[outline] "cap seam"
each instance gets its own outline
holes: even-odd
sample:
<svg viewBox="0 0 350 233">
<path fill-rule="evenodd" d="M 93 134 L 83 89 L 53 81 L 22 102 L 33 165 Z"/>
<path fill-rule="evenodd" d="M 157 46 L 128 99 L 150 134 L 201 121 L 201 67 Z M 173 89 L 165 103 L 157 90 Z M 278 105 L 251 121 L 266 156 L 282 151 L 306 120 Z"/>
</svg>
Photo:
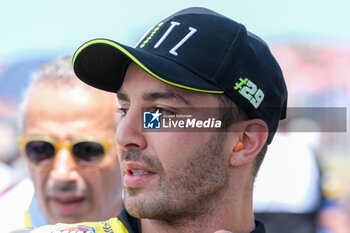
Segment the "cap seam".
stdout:
<svg viewBox="0 0 350 233">
<path fill-rule="evenodd" d="M 241 24 L 239 28 L 239 29 L 229 46 L 227 51 L 218 68 L 214 75 L 214 80 L 215 80 L 217 85 L 222 89 L 224 90 L 227 88 L 223 88 L 220 83 L 219 81 L 218 83 L 219 74 L 221 74 L 224 67 L 225 62 L 228 58 L 229 55 L 232 55 L 227 52 L 232 50 L 231 49 L 236 42 L 237 39 L 240 34 L 244 28 Z"/>
</svg>

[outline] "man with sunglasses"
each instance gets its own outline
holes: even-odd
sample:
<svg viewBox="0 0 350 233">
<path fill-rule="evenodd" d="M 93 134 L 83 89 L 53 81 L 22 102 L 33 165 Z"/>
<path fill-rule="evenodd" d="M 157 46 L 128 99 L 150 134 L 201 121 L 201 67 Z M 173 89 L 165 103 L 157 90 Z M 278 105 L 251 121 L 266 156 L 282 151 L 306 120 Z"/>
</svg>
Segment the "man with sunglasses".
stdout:
<svg viewBox="0 0 350 233">
<path fill-rule="evenodd" d="M 254 221 L 252 205 L 252 194 L 254 179 L 266 152 L 267 145 L 271 143 L 280 119 L 286 118 L 287 90 L 281 70 L 266 44 L 261 39 L 247 31 L 244 26 L 226 17 L 205 8 L 189 8 L 176 13 L 163 20 L 149 31 L 134 48 L 110 40 L 98 39 L 87 42 L 78 49 L 73 58 L 74 71 L 81 80 L 97 88 L 117 93 L 120 106 L 121 117 L 116 134 L 117 149 L 123 176 L 124 203 L 125 207 L 118 217 L 101 222 L 67 225 L 45 226 L 32 232 L 72 232 L 78 229 L 82 232 L 148 233 L 161 232 L 191 232 L 211 233 L 223 229 L 237 233 L 265 233 L 263 222 Z"/>
<path fill-rule="evenodd" d="M 104 220 L 117 215 L 122 207 L 122 197 L 120 171 L 115 147 L 114 138 L 117 120 L 117 103 L 115 94 L 104 92 L 89 86 L 77 79 L 72 69 L 71 63 L 72 57 L 68 56 L 48 62 L 35 72 L 22 104 L 21 114 L 22 136 L 20 140 L 20 146 L 22 153 L 28 164 L 31 179 L 34 185 L 35 197 L 26 215 L 25 224 L 39 226 L 43 224 L 62 222 L 69 223 Z M 18 229 L 22 223 L 21 216 L 16 216 L 18 225 L 13 227 Z M 7 209 L 8 217 L 16 214 Z M 9 220 L 5 226 L 11 225 Z"/>
</svg>

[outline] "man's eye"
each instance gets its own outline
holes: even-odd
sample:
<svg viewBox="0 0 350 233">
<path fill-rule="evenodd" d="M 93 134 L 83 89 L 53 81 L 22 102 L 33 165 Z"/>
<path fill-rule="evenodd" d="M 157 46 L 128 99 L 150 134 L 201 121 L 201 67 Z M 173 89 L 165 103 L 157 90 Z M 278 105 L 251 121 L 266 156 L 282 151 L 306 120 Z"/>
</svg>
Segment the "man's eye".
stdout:
<svg viewBox="0 0 350 233">
<path fill-rule="evenodd" d="M 167 115 L 171 115 L 175 114 L 173 111 L 166 108 L 158 107 L 153 108 L 156 109 L 153 111 L 158 111 L 163 114 Z"/>
<path fill-rule="evenodd" d="M 128 110 L 128 108 L 126 108 L 120 107 L 122 108 L 118 108 L 117 113 L 121 115 L 121 116 L 125 116 L 127 114 Z"/>
</svg>

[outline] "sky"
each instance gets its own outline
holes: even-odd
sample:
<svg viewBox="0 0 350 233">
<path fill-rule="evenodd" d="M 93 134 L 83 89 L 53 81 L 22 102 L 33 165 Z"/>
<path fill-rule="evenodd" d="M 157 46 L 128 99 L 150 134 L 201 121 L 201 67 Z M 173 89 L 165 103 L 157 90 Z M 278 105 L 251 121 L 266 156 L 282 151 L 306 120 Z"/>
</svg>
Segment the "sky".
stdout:
<svg viewBox="0 0 350 233">
<path fill-rule="evenodd" d="M 350 30 L 348 26 L 350 19 L 348 12 L 350 8 L 350 0 L 296 0 L 292 1 L 268 0 L 186 0 L 166 1 L 152 0 L 144 1 L 128 0 L 124 1 L 112 0 L 101 1 L 85 0 L 62 0 L 58 1 L 36 0 L 0 0 L 0 28 L 1 32 L 0 55 L 0 60 L 7 61 L 22 56 L 40 56 L 44 54 L 58 54 L 73 53 L 82 43 L 95 38 L 109 38 L 128 45 L 134 45 L 147 29 L 169 15 L 183 8 L 194 6 L 206 7 L 216 11 L 244 24 L 248 29 L 261 37 L 268 42 L 274 43 L 284 41 L 311 41 L 315 43 L 346 43 L 350 41 Z"/>
</svg>

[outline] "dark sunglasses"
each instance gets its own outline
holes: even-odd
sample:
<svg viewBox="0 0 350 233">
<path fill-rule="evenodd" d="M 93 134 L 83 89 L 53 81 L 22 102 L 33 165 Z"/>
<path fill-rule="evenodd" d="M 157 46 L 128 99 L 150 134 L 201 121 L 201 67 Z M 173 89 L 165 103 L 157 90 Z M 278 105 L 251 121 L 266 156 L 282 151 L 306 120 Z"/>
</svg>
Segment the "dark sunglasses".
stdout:
<svg viewBox="0 0 350 233">
<path fill-rule="evenodd" d="M 109 147 L 113 144 L 113 140 L 95 140 L 92 136 L 85 139 L 63 140 L 55 140 L 49 137 L 36 136 L 34 137 L 24 137 L 20 139 L 19 144 L 22 152 L 25 156 L 28 161 L 37 168 L 46 168 L 52 165 L 54 160 L 55 155 L 61 148 L 65 148 L 69 150 L 73 156 L 76 163 L 80 166 L 84 168 L 92 168 L 96 167 L 102 162 Z"/>
</svg>

